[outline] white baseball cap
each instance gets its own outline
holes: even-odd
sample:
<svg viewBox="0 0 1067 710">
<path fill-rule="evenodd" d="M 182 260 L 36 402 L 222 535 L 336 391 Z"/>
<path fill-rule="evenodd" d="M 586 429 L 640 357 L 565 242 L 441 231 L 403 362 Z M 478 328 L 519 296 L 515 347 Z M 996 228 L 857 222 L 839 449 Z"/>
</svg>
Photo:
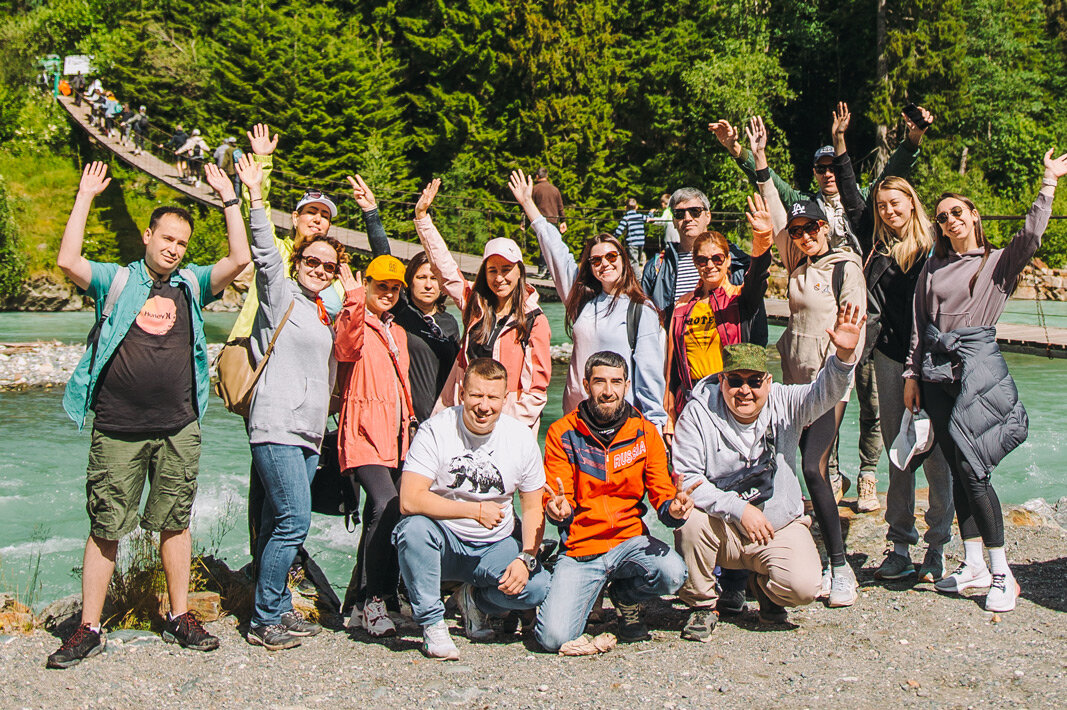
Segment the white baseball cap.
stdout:
<svg viewBox="0 0 1067 710">
<path fill-rule="evenodd" d="M 504 237 L 500 237 L 489 240 L 484 247 L 483 257 L 483 261 L 493 255 L 497 255 L 502 257 L 512 263 L 517 263 L 522 262 L 522 254 L 520 248 L 514 240 Z"/>
<path fill-rule="evenodd" d="M 929 417 L 921 410 L 914 415 L 910 409 L 905 409 L 902 418 L 900 430 L 889 451 L 889 457 L 894 466 L 901 470 L 905 470 L 913 457 L 926 452 L 931 449 L 934 443 L 934 432 Z"/>
</svg>

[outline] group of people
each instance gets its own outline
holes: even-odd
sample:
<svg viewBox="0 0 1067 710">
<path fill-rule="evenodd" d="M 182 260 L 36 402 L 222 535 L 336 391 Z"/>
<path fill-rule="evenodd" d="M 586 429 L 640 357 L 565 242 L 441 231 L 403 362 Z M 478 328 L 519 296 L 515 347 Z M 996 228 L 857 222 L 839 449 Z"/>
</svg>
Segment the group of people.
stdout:
<svg viewBox="0 0 1067 710">
<path fill-rule="evenodd" d="M 325 454 L 364 495 L 361 536 L 343 610 L 372 637 L 394 636 L 402 593 L 423 633 L 423 653 L 435 659 L 459 658 L 447 625 L 442 589 L 453 586 L 466 637 L 477 642 L 494 637 L 493 617 L 527 616 L 539 645 L 549 651 L 582 656 L 650 637 L 641 604 L 674 593 L 690 609 L 682 637 L 707 642 L 721 615 L 745 612 L 748 595 L 758 600 L 760 623 L 781 624 L 789 609 L 825 597 L 832 608 L 856 602 L 857 578 L 849 564 L 828 467 L 847 402 L 864 362 L 873 361 L 885 445 L 892 445 L 898 428 L 926 409 L 936 442 L 929 452 L 913 451 L 891 469 L 886 515 L 892 547 L 875 575 L 884 579 L 921 576 L 946 593 L 987 586 L 987 609 L 1011 611 L 1020 592 L 1005 559 L 1001 514 L 989 473 L 1026 434 L 1026 418 L 992 330 L 1026 263 L 1038 247 L 1067 158 L 1046 153 L 1043 184 L 1020 232 L 1002 250 L 990 247 L 976 206 L 962 194 L 942 194 L 931 222 L 913 189 L 900 174 L 886 174 L 865 192 L 858 187 L 845 142 L 850 115 L 842 103 L 833 116 L 833 144 L 815 153 L 816 196 L 793 192 L 766 164 L 767 131 L 758 117 L 745 126 L 748 150 L 725 120 L 711 126 L 755 184 L 745 211 L 753 242 L 747 253 L 710 228 L 710 200 L 698 188 L 682 187 L 666 204 L 679 242 L 667 242 L 639 274 L 620 236 L 604 233 L 588 238 L 577 258 L 562 240 L 562 212 L 549 219 L 538 210 L 537 182 L 517 169 L 507 181 L 544 254 L 574 344 L 560 413 L 545 413 L 551 375 L 550 328 L 515 240 L 491 238 L 473 280 L 462 272 L 430 214 L 441 180 L 430 181 L 414 206 L 414 226 L 424 250 L 405 265 L 392 255 L 373 192 L 359 174 L 348 177 L 374 255 L 363 275 L 351 269 L 347 252 L 329 233 L 338 206 L 323 190 L 308 189 L 293 209 L 291 235 L 276 235 L 270 216 L 270 176 L 277 139 L 261 124 L 247 133 L 251 151 L 234 162 L 249 210 L 245 218 L 233 181 L 214 164 L 205 165 L 205 178 L 224 203 L 229 254 L 212 266 L 181 264 L 193 230 L 193 216 L 176 206 L 157 209 L 144 233 L 145 257 L 127 267 L 88 261 L 80 252 L 91 200 L 108 185 L 105 164 L 87 165 L 59 252 L 59 267 L 97 303 L 98 321 L 63 401 L 78 426 L 95 413 L 86 488 L 91 529 L 84 556 L 82 624 L 47 661 L 51 667 L 67 667 L 104 649 L 100 615 L 119 539 L 138 525 L 158 534 L 170 601 L 163 639 L 203 651 L 219 644 L 187 607 L 190 507 L 195 496 L 200 422 L 207 404 L 209 376 L 201 312 L 251 261 L 256 275 L 230 339 L 247 338 L 261 372 L 246 419 L 251 455 L 250 525 L 255 563 L 255 600 L 246 640 L 273 650 L 293 647 L 322 630 L 293 608 L 288 573 L 310 528 L 312 481 Z M 774 382 L 769 363 L 764 295 L 774 248 L 788 270 L 790 321 L 778 344 L 784 382 Z M 914 525 L 914 471 L 922 463 L 932 487 L 926 557 L 917 572 L 908 551 L 919 540 Z M 586 621 L 603 593 L 617 610 L 618 633 L 589 636 Z M 944 549 L 955 506 L 966 555 L 960 569 L 945 575 Z M 910 162 L 932 117 L 924 111 L 888 168 Z M 675 543 L 656 539 L 643 520 L 646 497 Z M 559 554 L 551 563 L 543 555 L 546 522 L 559 532 Z M 822 555 L 810 530 L 801 478 L 824 543 Z M 544 415 L 562 416 L 548 428 L 543 454 L 535 436 Z M 323 445 L 333 412 L 338 418 L 336 451 Z M 137 515 L 146 474 L 150 487 L 144 513 Z M 459 309 L 459 321 L 444 309 L 448 299 Z"/>
</svg>

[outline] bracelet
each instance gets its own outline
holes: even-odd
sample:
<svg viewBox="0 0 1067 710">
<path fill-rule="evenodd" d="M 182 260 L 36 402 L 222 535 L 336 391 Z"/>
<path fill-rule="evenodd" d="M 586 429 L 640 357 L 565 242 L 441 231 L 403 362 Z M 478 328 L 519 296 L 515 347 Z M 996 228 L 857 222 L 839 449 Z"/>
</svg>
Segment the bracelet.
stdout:
<svg viewBox="0 0 1067 710">
<path fill-rule="evenodd" d="M 770 180 L 770 169 L 768 168 L 756 169 L 756 178 L 758 182 L 765 182 Z"/>
<path fill-rule="evenodd" d="M 1058 184 L 1058 179 L 1052 178 L 1043 177 L 1042 181 L 1042 185 L 1051 187 L 1055 188 Z"/>
<path fill-rule="evenodd" d="M 235 197 L 235 198 L 228 200 L 224 200 L 223 205 L 224 209 L 233 206 L 239 205 L 241 201 L 240 199 Z"/>
</svg>

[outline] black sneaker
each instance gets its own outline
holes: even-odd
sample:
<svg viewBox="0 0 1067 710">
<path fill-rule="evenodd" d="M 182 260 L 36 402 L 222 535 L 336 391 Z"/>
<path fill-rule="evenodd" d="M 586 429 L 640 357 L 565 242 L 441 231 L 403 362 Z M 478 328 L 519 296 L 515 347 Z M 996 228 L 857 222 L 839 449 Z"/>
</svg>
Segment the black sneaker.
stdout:
<svg viewBox="0 0 1067 710">
<path fill-rule="evenodd" d="M 82 660 L 102 653 L 106 647 L 106 637 L 101 633 L 92 630 L 88 624 L 82 624 L 74 632 L 61 646 L 58 650 L 48 657 L 46 667 L 51 668 L 67 668 L 77 664 Z"/>
<path fill-rule="evenodd" d="M 730 616 L 737 616 L 743 614 L 747 611 L 746 596 L 744 588 L 739 590 L 722 590 L 718 598 L 716 609 L 721 615 Z"/>
<path fill-rule="evenodd" d="M 705 643 L 710 641 L 714 630 L 719 620 L 719 614 L 715 609 L 697 608 L 692 610 L 681 635 L 683 639 Z"/>
<path fill-rule="evenodd" d="M 755 593 L 759 606 L 758 618 L 761 625 L 779 625 L 787 623 L 788 617 L 788 613 L 784 607 L 775 603 L 769 599 L 762 587 L 757 583 L 753 583 Z"/>
<path fill-rule="evenodd" d="M 316 635 L 322 631 L 322 625 L 306 620 L 301 612 L 295 610 L 281 615 L 281 624 L 290 635 L 300 637 L 307 637 Z"/>
<path fill-rule="evenodd" d="M 618 625 L 617 638 L 620 643 L 632 643 L 650 640 L 651 636 L 647 627 L 642 619 L 641 604 L 625 604 L 617 600 L 609 587 L 609 597 L 616 610 L 618 618 Z"/>
<path fill-rule="evenodd" d="M 172 619 L 165 619 L 165 629 L 162 635 L 164 641 L 170 643 L 177 643 L 183 647 L 201 651 L 209 651 L 217 649 L 219 645 L 219 639 L 207 632 L 192 610 Z"/>
<path fill-rule="evenodd" d="M 280 624 L 265 626 L 250 625 L 246 640 L 253 645 L 259 645 L 273 651 L 291 648 L 301 645 L 301 639 L 293 634 Z"/>
</svg>

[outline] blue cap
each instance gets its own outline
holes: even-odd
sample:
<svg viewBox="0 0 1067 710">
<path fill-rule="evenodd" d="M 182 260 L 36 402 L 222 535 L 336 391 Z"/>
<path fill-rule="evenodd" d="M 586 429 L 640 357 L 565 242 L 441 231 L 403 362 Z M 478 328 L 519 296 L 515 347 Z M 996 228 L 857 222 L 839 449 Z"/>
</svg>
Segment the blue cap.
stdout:
<svg viewBox="0 0 1067 710">
<path fill-rule="evenodd" d="M 828 157 L 833 158 L 835 155 L 835 148 L 831 145 L 824 145 L 815 152 L 813 160 L 813 164 L 817 164 L 822 157 Z"/>
</svg>

